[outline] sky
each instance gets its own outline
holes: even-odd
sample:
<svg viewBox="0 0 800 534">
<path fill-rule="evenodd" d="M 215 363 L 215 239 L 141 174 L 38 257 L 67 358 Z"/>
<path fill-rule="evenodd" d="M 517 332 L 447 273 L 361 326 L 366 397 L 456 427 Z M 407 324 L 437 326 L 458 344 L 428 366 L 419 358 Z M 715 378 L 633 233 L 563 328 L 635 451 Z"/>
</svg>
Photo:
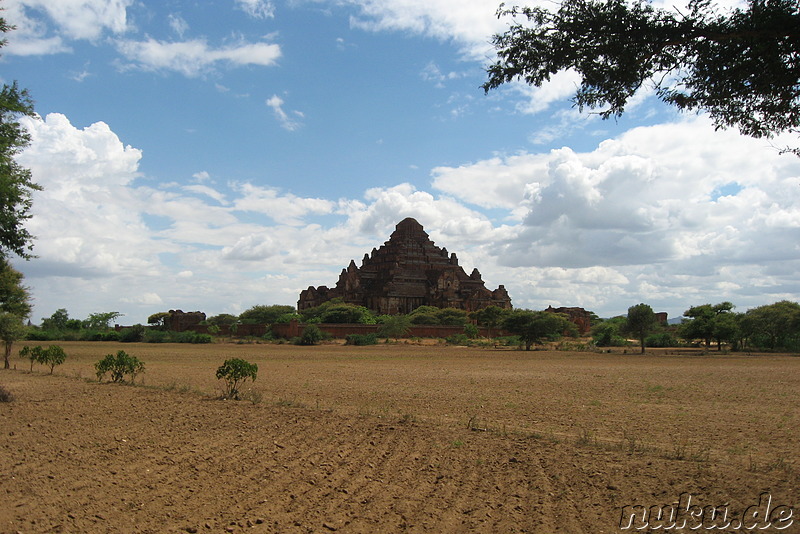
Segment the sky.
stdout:
<svg viewBox="0 0 800 534">
<path fill-rule="evenodd" d="M 437 245 L 457 254 L 467 273 L 478 267 L 490 291 L 503 283 L 517 308 L 579 306 L 605 317 L 620 315 L 641 301 L 676 318 L 692 305 L 731 301 L 739 311 L 785 299 L 800 300 L 800 157 L 779 154 L 778 146 L 799 146 L 796 137 L 757 140 L 715 128 L 703 114 L 681 114 L 659 102 L 649 87 L 639 92 L 620 120 L 603 120 L 570 105 L 577 77 L 562 72 L 540 89 L 513 82 L 486 95 L 481 87 L 494 54 L 490 39 L 510 22 L 495 16 L 499 1 L 471 0 L 0 0 L 3 18 L 17 27 L 0 53 L 0 82 L 16 81 L 30 91 L 38 117 L 24 120 L 33 142 L 18 158 L 44 190 L 36 193 L 28 229 L 36 236 L 33 260 L 14 260 L 32 293 L 35 325 L 61 307 L 77 320 L 98 312 L 119 311 L 121 324 L 146 323 L 148 315 L 172 309 L 237 314 L 258 304 L 296 304 L 300 291 L 310 286 L 334 286 L 342 269 L 387 241 L 397 222 L 414 216 Z"/>
</svg>

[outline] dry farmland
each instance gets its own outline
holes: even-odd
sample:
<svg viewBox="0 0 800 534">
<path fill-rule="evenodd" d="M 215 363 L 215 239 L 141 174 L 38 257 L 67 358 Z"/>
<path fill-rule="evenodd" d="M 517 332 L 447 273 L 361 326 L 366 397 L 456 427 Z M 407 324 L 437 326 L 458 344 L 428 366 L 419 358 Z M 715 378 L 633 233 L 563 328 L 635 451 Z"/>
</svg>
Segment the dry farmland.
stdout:
<svg viewBox="0 0 800 534">
<path fill-rule="evenodd" d="M 745 355 L 656 352 L 646 355 L 477 349 L 432 345 L 324 346 L 60 343 L 70 357 L 51 377 L 42 366 L 29 373 L 27 360 L 11 357 L 16 370 L 0 371 L 0 382 L 16 399 L 0 406 L 0 533 L 31 532 L 437 532 L 619 532 L 623 506 L 665 505 L 690 495 L 693 504 L 725 506 L 734 520 L 767 493 L 774 508 L 782 504 L 794 509 L 793 523 L 780 532 L 800 532 L 800 463 L 799 357 L 780 355 Z M 242 357 L 259 365 L 258 377 L 239 402 L 217 400 L 219 386 L 213 374 L 224 358 Z M 96 382 L 92 363 L 121 348 L 145 362 L 147 369 L 136 387 Z"/>
</svg>

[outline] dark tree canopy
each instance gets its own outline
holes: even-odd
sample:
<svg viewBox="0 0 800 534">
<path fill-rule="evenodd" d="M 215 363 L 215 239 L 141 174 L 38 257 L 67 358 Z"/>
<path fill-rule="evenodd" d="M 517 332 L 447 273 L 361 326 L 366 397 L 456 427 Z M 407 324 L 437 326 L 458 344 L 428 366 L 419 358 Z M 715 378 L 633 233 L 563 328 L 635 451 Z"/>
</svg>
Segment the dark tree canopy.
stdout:
<svg viewBox="0 0 800 534">
<path fill-rule="evenodd" d="M 21 116 L 34 116 L 33 102 L 25 89 L 20 89 L 15 81 L 9 84 L 4 84 L 0 90 L 0 257 L 7 257 L 12 253 L 27 259 L 31 257 L 31 250 L 33 237 L 23 225 L 25 221 L 31 217 L 30 212 L 32 204 L 32 191 L 42 189 L 38 185 L 32 182 L 30 170 L 22 167 L 16 162 L 15 157 L 30 141 L 30 136 L 18 121 Z M 14 29 L 0 16 L 0 34 Z M 6 42 L 4 38 L 0 43 L 1 48 Z"/>
<path fill-rule="evenodd" d="M 573 101 L 580 108 L 598 109 L 603 118 L 622 115 L 628 101 L 638 89 L 649 83 L 653 84 L 661 100 L 684 110 L 707 110 L 718 128 L 735 126 L 744 134 L 755 137 L 768 137 L 783 132 L 797 132 L 800 125 L 800 3 L 796 0 L 747 0 L 747 8 L 718 13 L 711 0 L 691 0 L 687 13 L 657 9 L 644 0 L 564 0 L 557 11 L 540 8 L 499 6 L 498 17 L 515 17 L 507 31 L 493 38 L 500 59 L 488 68 L 488 80 L 483 87 L 488 91 L 510 81 L 520 79 L 531 85 L 540 86 L 560 71 L 576 70 L 582 78 Z M 521 16 L 528 22 L 522 24 L 515 19 Z"/>
</svg>

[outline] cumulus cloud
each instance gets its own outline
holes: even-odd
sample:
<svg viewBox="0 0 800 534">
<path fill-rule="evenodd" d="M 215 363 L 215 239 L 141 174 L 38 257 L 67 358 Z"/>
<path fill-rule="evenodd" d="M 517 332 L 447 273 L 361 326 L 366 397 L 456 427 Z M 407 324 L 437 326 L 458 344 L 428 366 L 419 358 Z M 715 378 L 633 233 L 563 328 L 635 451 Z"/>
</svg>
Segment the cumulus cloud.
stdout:
<svg viewBox="0 0 800 534">
<path fill-rule="evenodd" d="M 251 65 L 268 66 L 275 65 L 281 54 L 280 46 L 272 43 L 242 43 L 213 49 L 204 39 L 198 39 L 176 42 L 166 42 L 149 38 L 143 41 L 119 40 L 116 45 L 120 53 L 130 62 L 126 67 L 154 71 L 164 70 L 178 72 L 189 77 L 195 77 L 204 74 L 220 63 L 225 63 L 237 66 Z"/>
<path fill-rule="evenodd" d="M 676 315 L 691 304 L 729 300 L 743 308 L 786 298 L 795 300 L 800 292 L 800 161 L 733 132 L 718 132 L 704 119 L 633 129 L 586 152 L 563 149 L 537 154 L 517 154 L 433 171 L 433 188 L 429 192 L 408 184 L 369 189 L 359 198 L 303 198 L 270 186 L 245 183 L 224 188 L 208 183 L 182 185 L 163 180 L 154 188 L 138 174 L 142 151 L 124 144 L 104 122 L 78 129 L 64 115 L 52 114 L 42 120 L 24 119 L 34 141 L 19 159 L 46 189 L 36 193 L 29 228 L 37 238 L 35 251 L 39 258 L 21 265 L 43 317 L 64 306 L 77 316 L 117 308 L 133 321 L 142 321 L 158 307 L 237 313 L 256 303 L 292 303 L 307 285 L 334 284 L 341 268 L 383 243 L 400 220 L 412 216 L 421 222 L 437 245 L 456 253 L 467 272 L 477 266 L 490 288 L 504 283 L 517 306 L 540 309 L 550 305 L 582 306 L 604 315 L 623 313 L 630 305 L 643 301 Z M 208 182 L 208 174 L 198 173 L 198 181 Z"/>
</svg>

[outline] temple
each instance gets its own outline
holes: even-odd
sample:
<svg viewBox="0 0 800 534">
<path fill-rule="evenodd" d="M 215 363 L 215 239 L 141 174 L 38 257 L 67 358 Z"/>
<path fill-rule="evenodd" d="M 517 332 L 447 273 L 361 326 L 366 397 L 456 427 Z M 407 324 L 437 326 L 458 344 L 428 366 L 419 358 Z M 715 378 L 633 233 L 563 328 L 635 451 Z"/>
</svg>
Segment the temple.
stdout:
<svg viewBox="0 0 800 534">
<path fill-rule="evenodd" d="M 387 242 L 369 255 L 365 254 L 360 268 L 352 260 L 347 268 L 342 271 L 334 289 L 323 286 L 309 288 L 301 292 L 298 302 L 298 311 L 314 307 L 335 298 L 340 298 L 346 303 L 363 306 L 379 314 L 407 314 L 421 306 L 431 306 L 475 311 L 490 306 L 497 306 L 508 310 L 512 307 L 510 297 L 502 284 L 494 292 L 487 289 L 477 268 L 469 275 L 459 266 L 456 254 L 448 254 L 447 250 L 436 246 L 420 224 L 414 218 L 407 218 L 399 223 Z"/>
</svg>

